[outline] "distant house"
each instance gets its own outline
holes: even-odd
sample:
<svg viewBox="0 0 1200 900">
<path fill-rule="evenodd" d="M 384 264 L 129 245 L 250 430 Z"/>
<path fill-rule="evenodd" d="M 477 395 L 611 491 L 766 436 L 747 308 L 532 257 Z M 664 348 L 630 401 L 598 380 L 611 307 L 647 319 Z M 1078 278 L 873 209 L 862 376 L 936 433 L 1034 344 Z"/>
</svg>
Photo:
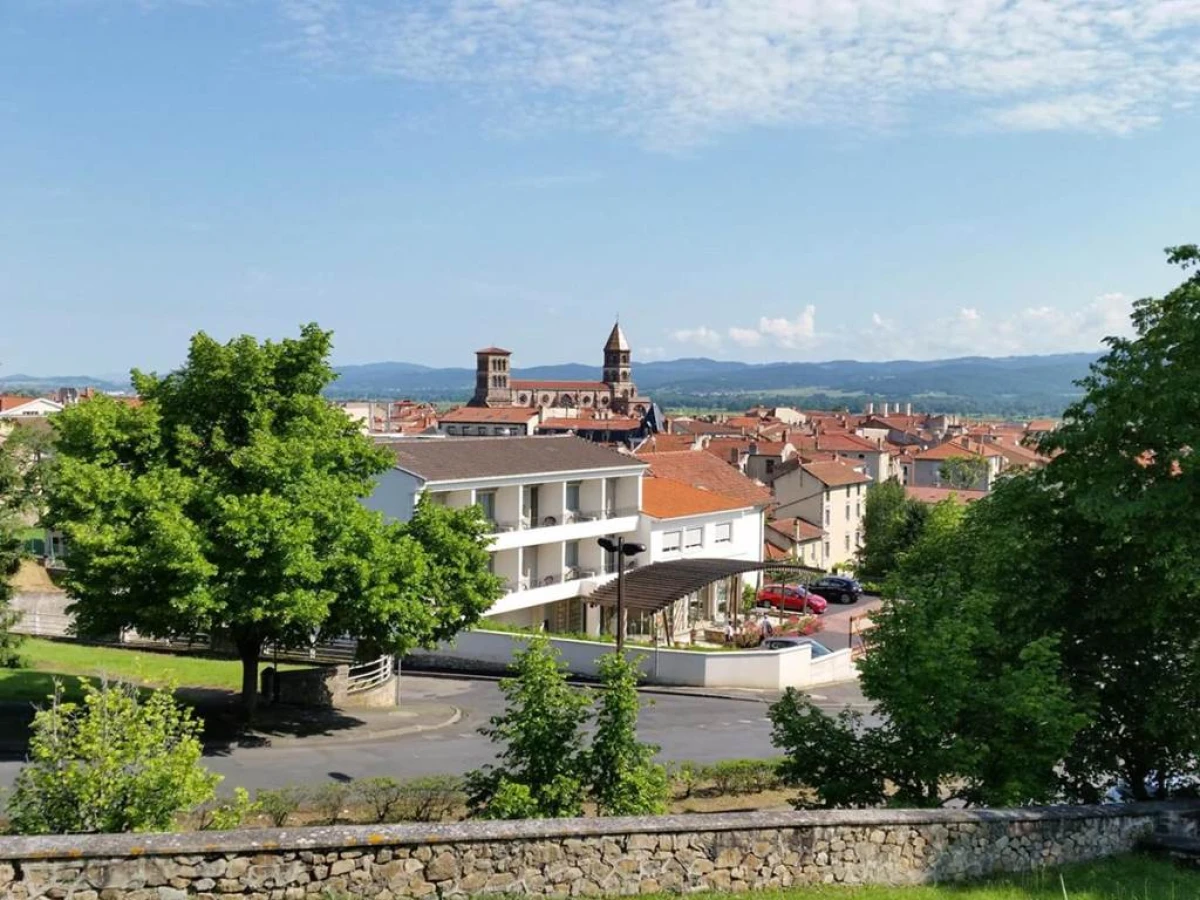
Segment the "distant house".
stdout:
<svg viewBox="0 0 1200 900">
<path fill-rule="evenodd" d="M 906 495 L 911 499 L 932 505 L 948 500 L 952 500 L 958 504 L 965 505 L 988 496 L 988 492 L 983 491 L 942 487 L 919 487 L 909 486 L 905 488 Z"/>
<path fill-rule="evenodd" d="M 47 398 L 10 395 L 0 395 L 0 418 L 7 419 L 16 419 L 26 417 L 44 417 L 62 411 L 63 405 Z"/>
<path fill-rule="evenodd" d="M 826 535 L 821 527 L 802 518 L 790 517 L 791 518 L 774 519 L 767 523 L 765 533 L 765 558 L 781 560 L 790 560 L 814 568 L 825 569 L 826 565 L 823 554 L 824 543 Z"/>
<path fill-rule="evenodd" d="M 440 432 L 449 436 L 492 436 L 496 437 L 531 436 L 536 432 L 540 417 L 538 409 L 526 407 L 477 407 L 465 406 L 445 413 L 439 417 L 438 428 Z"/>
<path fill-rule="evenodd" d="M 862 522 L 866 491 L 871 479 L 860 466 L 853 466 L 840 462 L 814 462 L 788 466 L 772 481 L 776 502 L 776 515 L 781 518 L 800 518 L 823 528 L 822 560 L 826 569 L 851 562 L 862 543 Z"/>
<path fill-rule="evenodd" d="M 911 478 L 909 484 L 915 487 L 944 487 L 941 468 L 945 461 L 954 458 L 983 459 L 986 463 L 986 467 L 977 482 L 969 487 L 974 490 L 989 491 L 1002 470 L 1005 457 L 989 445 L 955 439 L 925 450 L 913 457 Z"/>
</svg>

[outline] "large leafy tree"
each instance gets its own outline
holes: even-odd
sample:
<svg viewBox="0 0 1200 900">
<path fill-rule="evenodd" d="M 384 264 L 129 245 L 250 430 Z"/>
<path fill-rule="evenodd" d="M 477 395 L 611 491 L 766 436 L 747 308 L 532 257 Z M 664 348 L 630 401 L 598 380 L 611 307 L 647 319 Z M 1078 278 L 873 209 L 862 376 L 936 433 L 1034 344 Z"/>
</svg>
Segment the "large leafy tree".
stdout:
<svg viewBox="0 0 1200 900">
<path fill-rule="evenodd" d="M 62 412 L 57 418 L 57 455 L 48 493 L 48 522 L 65 533 L 71 553 L 66 585 L 76 599 L 72 609 L 81 634 L 110 633 L 127 626 L 155 636 L 207 633 L 232 642 L 243 664 L 243 703 L 250 716 L 256 704 L 258 664 L 265 642 L 301 647 L 313 639 L 349 632 L 378 646 L 398 650 L 446 637 L 477 619 L 499 593 L 498 580 L 486 573 L 483 528 L 476 511 L 454 512 L 421 503 L 414 524 L 389 523 L 359 503 L 390 464 L 389 457 L 321 396 L 334 375 L 328 363 L 332 335 L 309 324 L 296 339 L 260 342 L 246 335 L 223 345 L 202 333 L 193 338 L 185 365 L 166 376 L 133 372 L 140 406 L 101 397 Z M 445 589 L 448 566 L 455 575 L 470 573 L 456 593 Z"/>
<path fill-rule="evenodd" d="M 824 805 L 870 805 L 884 798 L 884 783 L 890 783 L 889 801 L 903 806 L 937 806 L 951 800 L 980 805 L 1021 803 L 1050 799 L 1057 790 L 1056 768 L 1084 721 L 1060 677 L 1056 637 L 1047 634 L 1033 639 L 999 628 L 998 608 L 1006 599 L 987 586 L 974 583 L 964 569 L 968 547 L 963 508 L 948 500 L 932 509 L 920 539 L 904 557 L 885 588 L 889 599 L 873 617 L 872 651 L 860 664 L 863 693 L 872 700 L 882 724 L 868 731 L 855 716 L 830 717 L 795 696 L 787 696 L 772 709 L 775 740 L 791 762 L 784 774 L 815 789 Z M 825 759 L 824 770 L 805 776 L 805 760 Z"/>
<path fill-rule="evenodd" d="M 11 631 L 20 615 L 8 607 L 12 595 L 11 578 L 17 571 L 25 554 L 22 532 L 26 524 L 36 520 L 40 503 L 45 457 L 48 445 L 46 436 L 40 428 L 13 424 L 7 434 L 0 435 L 0 666 L 13 667 L 21 663 L 18 649 L 22 638 Z"/>
<path fill-rule="evenodd" d="M 928 505 L 907 496 L 904 486 L 894 478 L 869 486 L 863 520 L 864 543 L 859 553 L 859 575 L 870 578 L 881 578 L 895 570 L 900 555 L 912 547 L 919 537 L 928 513 Z"/>
</svg>

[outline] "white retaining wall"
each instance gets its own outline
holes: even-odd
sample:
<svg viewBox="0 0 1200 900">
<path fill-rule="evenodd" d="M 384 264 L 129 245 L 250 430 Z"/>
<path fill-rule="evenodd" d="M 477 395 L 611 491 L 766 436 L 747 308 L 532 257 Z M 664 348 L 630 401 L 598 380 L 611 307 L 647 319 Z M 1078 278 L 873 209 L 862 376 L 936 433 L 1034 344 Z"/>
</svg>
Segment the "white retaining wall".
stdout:
<svg viewBox="0 0 1200 900">
<path fill-rule="evenodd" d="M 784 650 L 702 651 L 645 648 L 626 645 L 626 657 L 637 661 L 647 683 L 677 686 L 779 690 L 789 687 L 809 687 L 854 679 L 857 672 L 848 649 L 834 652 L 817 660 L 811 659 L 811 646 L 803 645 Z M 446 668 L 504 670 L 512 663 L 514 655 L 526 645 L 529 635 L 475 630 L 463 633 L 432 651 L 413 651 L 409 658 L 415 662 Z M 600 658 L 616 649 L 612 644 L 547 636 L 571 673 L 586 677 L 598 677 Z"/>
</svg>

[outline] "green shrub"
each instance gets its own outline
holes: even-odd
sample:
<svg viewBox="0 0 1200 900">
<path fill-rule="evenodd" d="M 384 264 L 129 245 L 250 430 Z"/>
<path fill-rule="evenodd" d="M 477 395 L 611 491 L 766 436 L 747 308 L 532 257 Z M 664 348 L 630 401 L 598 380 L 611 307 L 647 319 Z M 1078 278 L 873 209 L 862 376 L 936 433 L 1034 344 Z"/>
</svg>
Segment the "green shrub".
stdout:
<svg viewBox="0 0 1200 900">
<path fill-rule="evenodd" d="M 370 809 L 373 822 L 377 824 L 395 822 L 401 820 L 400 810 L 405 799 L 404 784 L 396 779 L 384 776 L 357 780 L 353 783 L 354 795 Z"/>
<path fill-rule="evenodd" d="M 286 787 L 279 789 L 257 791 L 255 799 L 261 813 L 266 816 L 274 827 L 286 827 L 289 818 L 298 811 L 304 799 L 304 793 L 296 787 Z"/>
<path fill-rule="evenodd" d="M 402 821 L 433 822 L 442 821 L 466 804 L 466 795 L 462 780 L 454 776 L 439 775 L 411 779 L 400 784 L 400 802 L 398 808 Z"/>
<path fill-rule="evenodd" d="M 669 793 L 669 785 L 664 768 L 653 760 L 659 747 L 638 741 L 636 729 L 640 703 L 637 687 L 638 665 L 614 653 L 605 655 L 600 662 L 599 670 L 605 689 L 597 697 L 596 727 L 588 760 L 592 794 L 602 815 L 655 815 L 664 813 Z"/>
<path fill-rule="evenodd" d="M 683 761 L 671 765 L 669 769 L 669 775 L 675 795 L 679 799 L 685 799 L 690 798 L 703 779 L 704 768 L 693 761 Z"/>
<path fill-rule="evenodd" d="M 715 792 L 722 796 L 758 793 L 776 788 L 780 783 L 779 763 L 775 760 L 741 759 L 720 761 L 707 768 L 705 773 L 712 782 Z"/>
<path fill-rule="evenodd" d="M 83 680 L 83 704 L 63 702 L 61 683 L 56 682 L 52 704 L 34 717 L 26 765 L 20 771 L 7 805 L 12 830 L 23 834 L 149 831 L 169 831 L 178 815 L 212 799 L 220 778 L 201 765 L 202 748 L 199 737 L 202 724 L 192 718 L 191 711 L 176 702 L 170 689 L 157 690 L 143 700 L 136 688 L 122 683 L 95 685 Z"/>
<path fill-rule="evenodd" d="M 259 804 L 250 800 L 249 794 L 245 788 L 237 787 L 231 799 L 211 801 L 199 809 L 196 827 L 200 830 L 233 830 L 241 827 L 249 817 L 259 812 Z"/>
<path fill-rule="evenodd" d="M 351 785 L 343 782 L 329 782 L 321 785 L 314 790 L 308 798 L 312 809 L 322 823 L 329 825 L 337 824 L 352 796 Z"/>
</svg>

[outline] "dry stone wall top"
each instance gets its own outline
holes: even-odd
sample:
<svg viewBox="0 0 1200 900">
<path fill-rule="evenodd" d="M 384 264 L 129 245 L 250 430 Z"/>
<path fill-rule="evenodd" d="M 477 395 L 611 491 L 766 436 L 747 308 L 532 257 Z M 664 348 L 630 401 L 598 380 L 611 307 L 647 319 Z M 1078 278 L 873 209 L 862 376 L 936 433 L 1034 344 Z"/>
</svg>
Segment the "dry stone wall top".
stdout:
<svg viewBox="0 0 1200 900">
<path fill-rule="evenodd" d="M 257 900 L 304 900 L 328 895 L 389 899 L 404 897 L 465 897 L 490 893 L 569 897 L 680 891 L 773 888 L 802 884 L 914 883 L 964 878 L 1097 858 L 1128 851 L 1148 832 L 1200 816 L 1200 804 L 1137 804 L 1116 806 L 974 811 L 849 811 L 562 820 L 413 826 L 277 829 L 194 834 L 0 838 L 0 896 L 17 900 L 213 900 L 242 897 Z"/>
</svg>

